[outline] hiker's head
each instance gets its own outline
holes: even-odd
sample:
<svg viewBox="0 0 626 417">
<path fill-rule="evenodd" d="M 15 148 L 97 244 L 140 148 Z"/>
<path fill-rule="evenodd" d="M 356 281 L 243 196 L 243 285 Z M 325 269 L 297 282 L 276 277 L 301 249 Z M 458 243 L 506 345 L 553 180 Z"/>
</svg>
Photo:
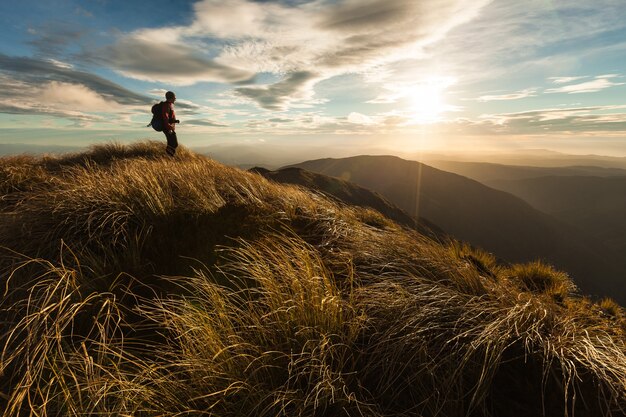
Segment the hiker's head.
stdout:
<svg viewBox="0 0 626 417">
<path fill-rule="evenodd" d="M 175 93 L 171 91 L 167 91 L 165 95 L 166 100 L 170 102 L 174 102 L 176 99 Z"/>
</svg>

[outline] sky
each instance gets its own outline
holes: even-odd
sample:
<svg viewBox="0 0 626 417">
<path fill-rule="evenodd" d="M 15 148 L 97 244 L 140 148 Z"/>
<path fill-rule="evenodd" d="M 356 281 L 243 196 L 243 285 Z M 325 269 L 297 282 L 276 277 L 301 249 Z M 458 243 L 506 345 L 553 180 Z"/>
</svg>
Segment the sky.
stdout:
<svg viewBox="0 0 626 417">
<path fill-rule="evenodd" d="M 312 146 L 331 149 L 434 150 L 470 152 L 489 150 L 548 149 L 569 153 L 626 156 L 626 8 L 623 0 L 464 0 L 122 0 L 23 0 L 0 3 L 0 21 L 4 29 L 0 52 L 0 83 L 4 97 L 0 104 L 0 143 L 80 146 L 106 141 L 130 142 L 147 138 L 163 140 L 163 135 L 148 128 L 151 105 L 161 100 L 168 89 L 177 93 L 178 141 L 189 146 L 241 144 L 282 148 Z"/>
</svg>

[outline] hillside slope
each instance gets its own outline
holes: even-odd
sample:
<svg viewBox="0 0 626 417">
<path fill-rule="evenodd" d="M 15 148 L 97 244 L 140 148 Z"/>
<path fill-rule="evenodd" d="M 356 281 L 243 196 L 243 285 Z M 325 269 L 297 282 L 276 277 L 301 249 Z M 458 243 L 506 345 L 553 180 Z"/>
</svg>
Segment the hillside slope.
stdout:
<svg viewBox="0 0 626 417">
<path fill-rule="evenodd" d="M 446 238 L 443 230 L 428 220 L 423 218 L 415 219 L 377 193 L 341 179 L 297 168 L 286 168 L 273 171 L 256 167 L 249 171 L 255 172 L 273 181 L 281 183 L 300 185 L 312 190 L 319 191 L 330 197 L 350 205 L 362 207 L 368 207 L 373 209 L 399 224 L 416 229 L 422 233 L 437 238 Z"/>
<path fill-rule="evenodd" d="M 571 273 L 575 281 L 585 292 L 601 296 L 610 295 L 626 305 L 626 286 L 622 285 L 626 270 L 626 260 L 592 237 L 535 209 L 519 198 L 458 175 L 445 172 L 414 161 L 408 161 L 392 156 L 359 156 L 350 158 L 309 161 L 296 165 L 301 168 L 350 181 L 379 193 L 410 214 L 427 218 L 455 237 L 483 248 L 506 260 L 518 262 L 541 258 Z"/>
<path fill-rule="evenodd" d="M 87 153 L 56 158 L 17 157 L 0 160 L 0 234 L 2 277 L 0 351 L 0 404 L 6 416 L 36 415 L 45 416 L 123 415 L 146 416 L 214 415 L 225 416 L 552 416 L 625 416 L 626 403 L 626 324 L 623 310 L 609 299 L 597 304 L 579 296 L 567 275 L 541 264 L 498 266 L 493 257 L 455 242 L 443 245 L 391 221 L 374 210 L 347 206 L 301 188 L 272 183 L 259 175 L 230 168 L 180 148 L 175 159 L 166 158 L 161 145 L 149 143 L 131 146 L 97 146 Z"/>
</svg>

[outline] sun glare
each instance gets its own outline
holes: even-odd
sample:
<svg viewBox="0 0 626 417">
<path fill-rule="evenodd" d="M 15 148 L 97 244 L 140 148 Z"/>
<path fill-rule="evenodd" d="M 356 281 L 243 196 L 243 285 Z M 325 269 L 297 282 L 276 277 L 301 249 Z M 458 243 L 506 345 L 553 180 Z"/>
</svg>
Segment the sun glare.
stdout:
<svg viewBox="0 0 626 417">
<path fill-rule="evenodd" d="M 440 121 L 443 113 L 454 109 L 453 106 L 446 104 L 443 97 L 445 89 L 453 82 L 448 79 L 433 79 L 426 82 L 415 85 L 410 88 L 406 95 L 408 99 L 408 109 L 413 115 L 412 122 L 421 124 L 434 123 Z"/>
</svg>

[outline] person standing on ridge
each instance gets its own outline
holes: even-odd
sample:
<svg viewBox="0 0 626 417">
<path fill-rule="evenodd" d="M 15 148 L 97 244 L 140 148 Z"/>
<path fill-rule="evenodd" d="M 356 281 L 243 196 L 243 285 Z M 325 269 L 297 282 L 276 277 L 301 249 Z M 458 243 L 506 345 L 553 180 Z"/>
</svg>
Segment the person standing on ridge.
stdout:
<svg viewBox="0 0 626 417">
<path fill-rule="evenodd" d="M 174 156 L 178 145 L 175 129 L 175 123 L 177 123 L 174 107 L 174 103 L 176 100 L 175 92 L 169 91 L 165 94 L 166 101 L 161 104 L 163 125 L 163 131 L 166 137 L 167 141 L 166 153 L 171 156 Z"/>
</svg>

